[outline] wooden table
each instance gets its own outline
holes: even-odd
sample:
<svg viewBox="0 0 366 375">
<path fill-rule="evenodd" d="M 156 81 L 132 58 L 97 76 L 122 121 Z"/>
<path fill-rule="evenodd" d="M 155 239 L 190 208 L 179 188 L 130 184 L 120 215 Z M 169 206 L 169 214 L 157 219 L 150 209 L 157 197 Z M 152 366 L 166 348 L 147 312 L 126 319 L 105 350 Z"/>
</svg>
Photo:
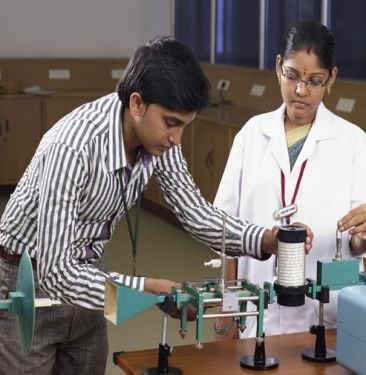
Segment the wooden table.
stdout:
<svg viewBox="0 0 366 375">
<path fill-rule="evenodd" d="M 314 375 L 343 375 L 352 373 L 335 362 L 327 363 L 316 363 L 303 360 L 301 355 L 303 350 L 308 347 L 314 347 L 316 337 L 306 332 L 266 337 L 265 342 L 267 357 L 274 356 L 279 360 L 279 366 L 275 369 L 263 371 L 256 371 L 244 369 L 240 365 L 241 355 L 254 355 L 254 339 L 250 339 L 208 343 L 204 344 L 203 349 L 199 350 L 193 345 L 177 346 L 173 356 L 169 357 L 169 366 L 176 367 L 182 369 L 185 375 L 224 375 L 249 374 Z M 138 351 L 121 353 L 115 356 L 116 364 L 129 375 L 142 375 L 145 369 L 157 366 L 158 349 L 150 349 Z M 327 348 L 334 348 L 336 343 L 336 332 L 330 329 L 327 333 Z"/>
</svg>

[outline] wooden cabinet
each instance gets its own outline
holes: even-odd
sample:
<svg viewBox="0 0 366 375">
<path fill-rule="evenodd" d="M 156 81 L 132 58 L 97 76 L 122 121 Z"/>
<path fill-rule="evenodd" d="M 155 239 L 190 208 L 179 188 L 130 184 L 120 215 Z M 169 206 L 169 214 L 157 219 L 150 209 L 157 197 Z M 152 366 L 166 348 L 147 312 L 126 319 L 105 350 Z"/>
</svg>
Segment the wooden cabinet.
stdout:
<svg viewBox="0 0 366 375">
<path fill-rule="evenodd" d="M 57 94 L 53 96 L 45 97 L 43 98 L 44 106 L 43 112 L 44 120 L 44 131 L 46 131 L 54 125 L 57 121 L 70 112 L 81 105 L 88 102 L 93 101 L 102 96 L 103 96 L 103 93 L 90 94 L 90 93 L 85 94 L 81 93 L 82 94 L 77 93 L 71 94 L 64 93 L 66 94 Z"/>
<path fill-rule="evenodd" d="M 26 95 L 8 95 L 0 96 L 0 185 L 10 185 L 17 184 L 24 171 L 35 151 L 41 139 L 43 133 L 51 127 L 61 118 L 77 107 L 87 102 L 92 101 L 103 95 L 103 93 L 89 93 L 85 94 L 74 93 L 70 94 L 60 94 L 45 97 Z"/>
<path fill-rule="evenodd" d="M 45 58 L 35 59 L 11 59 L 0 59 L 1 77 L 2 82 L 16 82 L 22 89 L 36 84 L 44 90 L 55 93 L 49 96 L 13 95 L 0 95 L 0 185 L 11 184 L 17 184 L 33 154 L 44 132 L 54 125 L 57 121 L 77 107 L 113 91 L 122 69 L 128 64 L 128 58 L 103 58 L 49 59 Z M 52 79 L 51 70 L 58 70 L 67 72 L 70 79 Z M 9 92 L 10 87 L 6 86 L 5 92 Z"/>
<path fill-rule="evenodd" d="M 42 133 L 41 98 L 38 97 L 13 95 L 15 96 L 0 96 L 0 184 L 5 185 L 16 184 L 19 180 L 30 161 L 39 143 Z"/>
<path fill-rule="evenodd" d="M 193 177 L 202 194 L 208 201 L 213 202 L 223 173 L 224 171 L 231 146 L 236 129 L 226 125 L 222 125 L 201 119 L 197 119 L 194 125 L 193 166 Z"/>
</svg>

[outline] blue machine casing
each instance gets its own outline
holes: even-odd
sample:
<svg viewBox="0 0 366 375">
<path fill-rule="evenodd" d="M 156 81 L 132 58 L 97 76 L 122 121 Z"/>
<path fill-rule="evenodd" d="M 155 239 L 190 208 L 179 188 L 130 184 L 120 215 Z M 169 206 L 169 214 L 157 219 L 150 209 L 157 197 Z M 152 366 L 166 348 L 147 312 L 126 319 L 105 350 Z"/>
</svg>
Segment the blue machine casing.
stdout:
<svg viewBox="0 0 366 375">
<path fill-rule="evenodd" d="M 337 362 L 348 369 L 360 375 L 366 375 L 366 285 L 343 288 L 339 294 L 338 302 L 337 325 Z"/>
</svg>

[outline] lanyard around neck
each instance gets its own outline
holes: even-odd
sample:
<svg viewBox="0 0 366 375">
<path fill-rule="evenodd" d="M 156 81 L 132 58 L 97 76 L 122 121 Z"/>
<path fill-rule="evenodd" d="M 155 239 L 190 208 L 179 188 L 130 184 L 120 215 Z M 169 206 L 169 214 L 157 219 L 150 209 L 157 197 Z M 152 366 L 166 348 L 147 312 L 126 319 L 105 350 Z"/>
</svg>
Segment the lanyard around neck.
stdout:
<svg viewBox="0 0 366 375">
<path fill-rule="evenodd" d="M 302 163 L 301 167 L 293 195 L 291 201 L 291 205 L 295 203 L 295 202 L 300 185 L 303 175 L 307 163 L 307 159 Z M 285 179 L 283 171 L 281 169 L 281 196 L 282 204 L 283 208 L 286 207 L 285 194 Z M 287 224 L 291 223 L 290 222 L 290 218 L 286 217 Z"/>
<path fill-rule="evenodd" d="M 136 274 L 136 267 L 137 263 L 136 261 L 137 251 L 137 247 L 138 233 L 140 213 L 142 190 L 143 175 L 142 172 L 140 177 L 138 187 L 137 208 L 135 220 L 135 225 L 133 229 L 130 214 L 128 208 L 125 189 L 124 177 L 122 172 L 122 197 L 124 208 L 127 223 L 131 242 L 133 259 L 132 270 L 133 276 L 137 275 Z M 126 186 L 127 189 L 127 183 Z"/>
</svg>

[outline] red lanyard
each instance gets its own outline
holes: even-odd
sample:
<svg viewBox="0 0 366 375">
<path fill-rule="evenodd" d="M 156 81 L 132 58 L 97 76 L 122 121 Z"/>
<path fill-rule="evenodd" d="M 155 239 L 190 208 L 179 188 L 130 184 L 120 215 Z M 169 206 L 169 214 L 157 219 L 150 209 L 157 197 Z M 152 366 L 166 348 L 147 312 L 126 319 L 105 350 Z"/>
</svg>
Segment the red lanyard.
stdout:
<svg viewBox="0 0 366 375">
<path fill-rule="evenodd" d="M 303 175 L 307 163 L 306 159 L 302 164 L 297 181 L 294 192 L 291 202 L 291 204 L 294 204 L 299 188 Z M 283 171 L 281 169 L 281 192 L 282 206 L 286 208 L 285 197 L 285 179 Z M 286 218 L 287 224 L 291 223 L 289 217 Z"/>
</svg>

